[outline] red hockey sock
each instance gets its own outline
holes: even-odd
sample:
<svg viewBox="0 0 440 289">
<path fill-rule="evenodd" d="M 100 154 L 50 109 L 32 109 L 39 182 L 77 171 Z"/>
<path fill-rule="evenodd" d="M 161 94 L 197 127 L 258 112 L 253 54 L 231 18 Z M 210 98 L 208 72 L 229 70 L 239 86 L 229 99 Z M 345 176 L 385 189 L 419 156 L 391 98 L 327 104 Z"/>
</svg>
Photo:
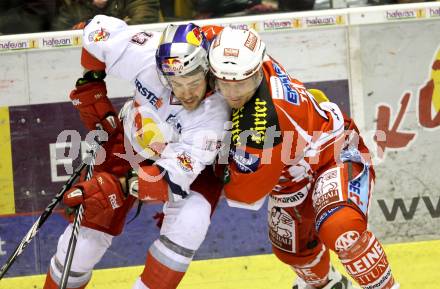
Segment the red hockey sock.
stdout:
<svg viewBox="0 0 440 289">
<path fill-rule="evenodd" d="M 59 284 L 56 283 L 53 279 L 49 271 L 46 276 L 45 285 L 44 283 L 43 289 L 57 289 L 59 288 Z M 83 289 L 87 287 L 88 281 L 87 283 L 79 287 L 75 288 L 65 288 L 68 289 Z"/>
<path fill-rule="evenodd" d="M 385 253 L 380 243 L 370 231 L 365 231 L 351 247 L 344 251 L 339 252 L 338 254 L 341 261 L 347 271 L 358 284 L 363 288 L 386 289 L 391 289 L 395 282 Z"/>
<path fill-rule="evenodd" d="M 292 266 L 296 274 L 308 284 L 318 288 L 328 283 L 328 274 L 330 270 L 330 259 L 328 250 L 325 246 L 321 245 L 321 250 L 317 256 L 314 256 L 314 258 L 309 260 L 309 262 L 300 266 L 296 265 Z"/>
<path fill-rule="evenodd" d="M 148 252 L 146 263 L 144 270 L 140 276 L 143 283 L 151 289 L 175 289 L 178 285 L 186 272 L 179 272 L 173 270 L 161 263 L 156 259 Z"/>
</svg>

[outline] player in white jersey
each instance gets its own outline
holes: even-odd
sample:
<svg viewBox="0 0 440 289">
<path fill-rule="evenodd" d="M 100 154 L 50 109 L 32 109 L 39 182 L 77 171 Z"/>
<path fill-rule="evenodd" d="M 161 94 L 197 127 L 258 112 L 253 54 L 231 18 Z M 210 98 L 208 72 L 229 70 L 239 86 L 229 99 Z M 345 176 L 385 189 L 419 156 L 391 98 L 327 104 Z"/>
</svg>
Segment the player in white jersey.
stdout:
<svg viewBox="0 0 440 289">
<path fill-rule="evenodd" d="M 207 52 L 209 44 L 200 28 L 193 24 L 173 26 L 168 26 L 163 33 L 141 31 L 129 28 L 123 21 L 115 18 L 100 15 L 93 18 L 83 31 L 83 50 L 81 62 L 86 72 L 78 81 L 70 96 L 85 125 L 90 129 L 100 126 L 109 133 L 109 140 L 104 146 L 107 156 L 104 163 L 95 167 L 94 178 L 77 184 L 64 195 L 64 202 L 71 207 L 83 203 L 85 212 L 68 281 L 68 288 L 85 288 L 91 277 L 92 271 L 112 242 L 113 237 L 121 234 L 127 213 L 136 199 L 164 201 L 164 218 L 159 237 L 148 250 L 144 271 L 136 281 L 133 289 L 163 289 L 176 288 L 184 275 L 196 251 L 204 239 L 208 229 L 212 212 L 216 205 L 223 185 L 214 175 L 211 166 L 218 152 L 218 145 L 223 138 L 225 122 L 230 118 L 229 108 L 220 95 L 209 91 L 207 77 L 208 67 Z M 120 113 L 121 122 L 106 95 L 106 87 L 103 79 L 107 73 L 130 81 L 136 88 L 134 98 L 126 103 Z M 70 224 L 59 240 L 56 254 L 52 257 L 44 289 L 58 288 L 71 230 Z M 123 145 L 124 139 L 128 140 L 129 145 Z"/>
</svg>

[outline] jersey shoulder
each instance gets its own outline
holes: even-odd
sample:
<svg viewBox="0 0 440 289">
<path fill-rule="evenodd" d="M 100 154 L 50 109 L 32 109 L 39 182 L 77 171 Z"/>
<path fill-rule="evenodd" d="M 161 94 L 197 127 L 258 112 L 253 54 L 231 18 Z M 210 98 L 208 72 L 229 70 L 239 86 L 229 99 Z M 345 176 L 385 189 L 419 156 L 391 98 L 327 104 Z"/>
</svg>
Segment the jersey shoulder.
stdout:
<svg viewBox="0 0 440 289">
<path fill-rule="evenodd" d="M 103 15 L 97 15 L 85 26 L 83 33 L 83 45 L 84 49 L 100 61 L 104 62 L 107 67 L 112 66 L 124 53 L 131 56 L 129 60 L 134 64 L 139 61 L 139 55 L 150 55 L 153 59 L 161 33 L 157 32 L 146 32 L 131 28 L 123 21 L 117 18 Z"/>
</svg>

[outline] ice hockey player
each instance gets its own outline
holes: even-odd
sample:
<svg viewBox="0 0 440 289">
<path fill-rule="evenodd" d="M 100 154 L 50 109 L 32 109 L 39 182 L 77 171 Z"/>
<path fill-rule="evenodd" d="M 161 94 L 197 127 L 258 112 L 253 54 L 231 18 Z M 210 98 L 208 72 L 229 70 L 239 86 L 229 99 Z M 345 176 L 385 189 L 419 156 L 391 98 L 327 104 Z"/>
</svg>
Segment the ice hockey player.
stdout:
<svg viewBox="0 0 440 289">
<path fill-rule="evenodd" d="M 262 206 L 265 197 L 269 194 L 268 217 L 269 235 L 275 255 L 283 262 L 291 266 L 298 276 L 294 289 L 310 289 L 314 288 L 335 289 L 354 288 L 350 281 L 330 266 L 329 249 L 336 253 L 349 275 L 364 289 L 396 289 L 400 287 L 395 281 L 382 246 L 373 233 L 367 229 L 368 209 L 370 204 L 372 187 L 375 176 L 368 150 L 361 138 L 353 121 L 345 116 L 336 104 L 329 102 L 318 103 L 314 97 L 301 82 L 291 77 L 279 63 L 266 54 L 265 44 L 255 31 L 225 28 L 212 43 L 209 54 L 211 71 L 215 78 L 216 89 L 222 94 L 232 109 L 232 142 L 225 186 L 225 195 L 230 205 L 256 209 Z"/>
<path fill-rule="evenodd" d="M 164 218 L 159 237 L 148 250 L 144 270 L 134 284 L 133 289 L 175 289 L 183 277 L 196 251 L 204 239 L 210 224 L 210 216 L 218 200 L 223 183 L 215 177 L 211 165 L 216 157 L 224 132 L 224 123 L 230 119 L 230 109 L 222 97 L 208 89 L 208 43 L 200 28 L 193 24 L 168 26 L 163 33 L 142 31 L 130 28 L 120 19 L 99 15 L 92 19 L 84 29 L 81 63 L 85 70 L 84 76 L 78 80 L 70 97 L 86 127 L 92 130 L 98 125 L 108 132 L 109 140 L 104 146 L 107 156 L 105 162 L 96 167 L 91 180 L 78 183 L 64 195 L 65 205 L 73 207 L 83 203 L 85 212 L 76 247 L 67 288 L 85 288 L 91 278 L 93 268 L 100 260 L 111 244 L 113 238 L 122 232 L 127 213 L 136 199 L 143 201 L 156 200 L 165 202 L 163 210 Z M 135 86 L 135 96 L 121 108 L 120 120 L 108 98 L 104 78 L 108 74 L 130 81 Z M 56 254 L 52 257 L 44 289 L 58 288 L 72 227 L 69 225 L 59 239 Z M 124 137 L 130 144 L 124 146 Z"/>
</svg>

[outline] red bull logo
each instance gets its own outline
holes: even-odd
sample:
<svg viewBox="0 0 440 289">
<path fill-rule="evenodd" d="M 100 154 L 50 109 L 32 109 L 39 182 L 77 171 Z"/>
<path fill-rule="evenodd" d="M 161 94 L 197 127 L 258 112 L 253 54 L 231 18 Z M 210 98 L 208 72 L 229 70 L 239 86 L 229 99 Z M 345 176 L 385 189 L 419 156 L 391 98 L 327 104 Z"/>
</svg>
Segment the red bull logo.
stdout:
<svg viewBox="0 0 440 289">
<path fill-rule="evenodd" d="M 182 62 L 179 59 L 175 58 L 169 58 L 162 61 L 162 68 L 163 72 L 168 73 L 174 73 L 182 71 L 184 66 Z"/>
<path fill-rule="evenodd" d="M 186 172 L 193 171 L 192 161 L 190 157 L 184 152 L 183 152 L 177 156 L 178 163 L 181 168 Z"/>
<path fill-rule="evenodd" d="M 97 30 L 90 33 L 88 38 L 90 42 L 91 41 L 96 42 L 102 41 L 106 41 L 109 37 L 110 35 L 110 33 L 103 28 L 99 29 L 101 30 Z"/>
<path fill-rule="evenodd" d="M 187 34 L 186 37 L 187 42 L 195 46 L 200 46 L 202 42 L 202 36 L 201 32 L 199 28 L 195 28 Z"/>
</svg>

